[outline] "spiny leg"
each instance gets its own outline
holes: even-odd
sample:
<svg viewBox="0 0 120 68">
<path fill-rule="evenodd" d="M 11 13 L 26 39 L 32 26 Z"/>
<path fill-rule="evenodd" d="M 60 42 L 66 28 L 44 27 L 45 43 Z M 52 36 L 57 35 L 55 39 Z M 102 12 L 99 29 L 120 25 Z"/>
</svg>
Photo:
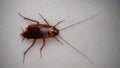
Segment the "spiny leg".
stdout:
<svg viewBox="0 0 120 68">
<path fill-rule="evenodd" d="M 46 43 L 45 38 L 43 38 L 43 44 L 41 48 L 40 49 L 40 56 L 42 59 L 42 50 L 44 47 Z"/>
<path fill-rule="evenodd" d="M 55 26 L 55 27 L 60 24 L 60 23 L 66 21 L 64 20 L 57 22 L 57 24 L 53 26 Z"/>
<path fill-rule="evenodd" d="M 24 52 L 23 63 L 24 63 L 26 53 L 29 51 L 32 46 L 34 46 L 34 45 L 36 41 L 36 40 L 35 38 L 31 46 Z"/>
<path fill-rule="evenodd" d="M 49 25 L 49 23 L 39 12 L 39 14 L 41 17 L 46 23 L 47 24 Z"/>
<path fill-rule="evenodd" d="M 27 18 L 23 16 L 19 13 L 17 14 L 20 15 L 23 19 L 28 20 L 33 22 L 37 22 L 35 23 L 39 24 L 39 22 L 35 20 L 28 18 Z"/>
</svg>

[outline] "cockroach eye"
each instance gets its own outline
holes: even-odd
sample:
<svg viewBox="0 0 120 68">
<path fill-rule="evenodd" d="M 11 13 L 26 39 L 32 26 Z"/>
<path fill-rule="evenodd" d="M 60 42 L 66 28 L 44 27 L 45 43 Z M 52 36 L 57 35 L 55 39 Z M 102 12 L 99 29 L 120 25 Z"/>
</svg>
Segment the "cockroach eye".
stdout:
<svg viewBox="0 0 120 68">
<path fill-rule="evenodd" d="M 55 32 L 56 35 L 59 35 L 59 30 L 56 29 Z"/>
</svg>

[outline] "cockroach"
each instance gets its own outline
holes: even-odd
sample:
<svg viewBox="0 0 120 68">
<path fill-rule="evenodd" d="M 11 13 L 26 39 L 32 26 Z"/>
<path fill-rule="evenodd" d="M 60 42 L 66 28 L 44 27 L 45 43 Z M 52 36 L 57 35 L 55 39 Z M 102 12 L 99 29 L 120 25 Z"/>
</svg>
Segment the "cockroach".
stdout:
<svg viewBox="0 0 120 68">
<path fill-rule="evenodd" d="M 55 26 L 50 25 L 48 21 L 39 13 L 39 14 L 43 20 L 44 20 L 46 24 L 41 24 L 39 21 L 28 18 L 23 16 L 19 13 L 18 14 L 19 16 L 26 20 L 28 20 L 33 22 L 36 24 L 32 24 L 28 25 L 28 26 L 25 31 L 22 29 L 23 33 L 22 31 L 21 36 L 23 37 L 22 42 L 25 38 L 29 39 L 33 39 L 33 42 L 31 46 L 25 51 L 23 55 L 24 55 L 23 58 L 23 64 L 24 62 L 26 53 L 33 47 L 37 39 L 42 39 L 43 40 L 43 44 L 41 48 L 40 49 L 40 54 L 42 58 L 42 50 L 44 47 L 46 43 L 46 39 L 49 38 L 55 38 L 57 41 L 58 42 L 63 45 L 59 40 L 57 37 L 62 38 L 60 39 L 64 41 L 64 42 L 75 50 L 82 55 L 91 63 L 93 62 L 85 55 L 80 51 L 74 47 L 65 40 L 64 39 L 64 38 L 59 35 L 59 32 L 71 27 L 81 23 L 84 22 L 85 22 L 97 16 L 99 13 L 98 13 L 95 15 L 84 20 L 69 26 L 59 30 L 55 27 L 57 26 L 62 22 L 66 20 L 63 20 L 56 23 L 58 24 L 53 25 Z"/>
</svg>

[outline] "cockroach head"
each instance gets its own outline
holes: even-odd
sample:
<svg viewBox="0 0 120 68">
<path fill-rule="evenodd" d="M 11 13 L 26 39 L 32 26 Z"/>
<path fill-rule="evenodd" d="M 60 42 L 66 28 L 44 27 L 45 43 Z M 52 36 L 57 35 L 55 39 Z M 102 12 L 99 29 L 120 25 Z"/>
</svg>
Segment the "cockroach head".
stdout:
<svg viewBox="0 0 120 68">
<path fill-rule="evenodd" d="M 55 27 L 51 27 L 49 30 L 50 35 L 51 37 L 59 35 L 59 30 L 56 28 Z"/>
</svg>

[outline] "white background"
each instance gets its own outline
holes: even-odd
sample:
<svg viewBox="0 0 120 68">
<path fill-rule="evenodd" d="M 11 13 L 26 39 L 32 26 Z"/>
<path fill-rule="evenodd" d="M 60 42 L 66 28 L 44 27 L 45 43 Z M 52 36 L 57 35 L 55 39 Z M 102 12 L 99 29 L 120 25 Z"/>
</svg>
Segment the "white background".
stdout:
<svg viewBox="0 0 120 68">
<path fill-rule="evenodd" d="M 119 68 L 120 66 L 120 55 L 119 50 L 120 46 L 120 24 L 119 20 L 120 16 L 119 9 L 120 9 L 118 3 L 120 1 L 114 0 L 63 0 L 0 0 L 0 68 Z M 61 32 L 60 31 L 60 35 L 72 45 L 89 57 L 92 60 L 93 64 L 92 64 L 83 56 L 71 48 L 65 43 L 61 40 L 64 44 L 64 46 L 60 45 L 54 38 L 52 39 L 46 39 L 46 45 L 42 52 L 43 52 L 43 56 L 41 60 L 39 50 L 42 44 L 42 40 L 37 40 L 37 41 L 34 47 L 30 49 L 30 50 L 26 55 L 25 63 L 22 63 L 24 51 L 31 45 L 33 40 L 28 40 L 26 39 L 22 42 L 21 43 L 22 37 L 21 39 L 20 33 L 22 32 L 20 28 L 22 27 L 24 30 L 27 26 L 28 25 L 34 23 L 32 22 L 23 20 L 18 14 L 19 13 L 20 13 L 24 16 L 40 21 L 41 23 L 45 23 L 37 13 L 41 13 L 50 23 L 52 25 L 57 24 L 55 23 L 62 20 L 66 20 L 67 21 L 61 23 L 61 24 L 56 28 L 61 29 L 68 26 L 78 22 L 86 19 L 94 15 L 102 10 L 102 13 L 96 17 L 88 21 L 72 27 Z"/>
</svg>

